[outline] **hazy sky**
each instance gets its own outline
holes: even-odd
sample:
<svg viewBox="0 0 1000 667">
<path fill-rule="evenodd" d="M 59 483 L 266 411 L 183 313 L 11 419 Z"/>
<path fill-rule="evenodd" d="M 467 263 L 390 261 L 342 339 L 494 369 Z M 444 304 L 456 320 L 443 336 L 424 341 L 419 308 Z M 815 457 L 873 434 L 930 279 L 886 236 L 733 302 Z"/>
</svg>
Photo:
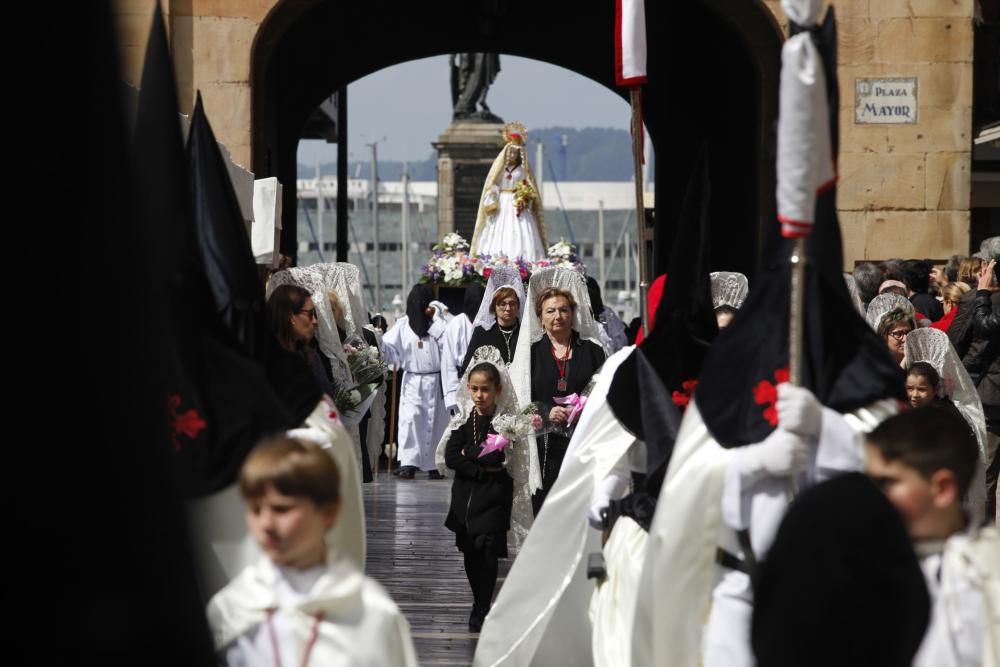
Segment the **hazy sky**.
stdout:
<svg viewBox="0 0 1000 667">
<path fill-rule="evenodd" d="M 366 145 L 374 139 L 379 142 L 379 158 L 389 160 L 424 160 L 432 153 L 431 144 L 451 121 L 448 56 L 437 56 L 409 62 L 379 71 L 349 85 L 349 150 L 352 160 L 369 158 L 370 150 Z M 630 114 L 627 102 L 599 84 L 568 70 L 530 59 L 501 55 L 501 70 L 488 92 L 487 103 L 492 111 L 507 121 L 520 120 L 527 127 L 530 141 L 532 128 L 559 126 L 578 128 L 602 126 L 628 130 Z M 336 145 L 319 140 L 302 140 L 298 149 L 298 162 L 311 166 L 318 159 L 328 163 L 336 160 Z"/>
</svg>

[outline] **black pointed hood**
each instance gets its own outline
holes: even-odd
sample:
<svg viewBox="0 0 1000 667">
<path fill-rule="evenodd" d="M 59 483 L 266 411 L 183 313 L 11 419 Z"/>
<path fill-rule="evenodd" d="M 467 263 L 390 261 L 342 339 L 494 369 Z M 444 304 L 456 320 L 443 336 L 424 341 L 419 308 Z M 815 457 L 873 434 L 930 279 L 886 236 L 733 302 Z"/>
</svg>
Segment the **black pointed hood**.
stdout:
<svg viewBox="0 0 1000 667">
<path fill-rule="evenodd" d="M 191 498 L 206 495 L 232 483 L 246 454 L 263 435 L 297 426 L 279 402 L 259 365 L 236 351 L 234 339 L 217 316 L 200 256 L 193 217 L 187 168 L 181 137 L 175 79 L 162 17 L 157 9 L 150 36 L 136 119 L 131 163 L 139 206 L 138 229 L 143 251 L 157 280 L 141 303 L 152 305 L 148 313 L 149 321 L 166 332 L 166 350 L 142 361 L 151 365 L 158 379 L 170 436 L 171 463 L 182 491 Z"/>
<path fill-rule="evenodd" d="M 712 304 L 709 276 L 709 208 L 711 196 L 707 148 L 703 145 L 691 177 L 677 225 L 678 231 L 671 250 L 665 288 L 655 313 L 655 325 L 633 354 L 620 365 L 609 389 L 608 401 L 620 422 L 647 443 L 647 469 L 654 480 L 661 478 L 671 454 L 683 408 L 689 400 L 709 346 L 718 332 Z"/>
<path fill-rule="evenodd" d="M 187 160 L 190 194 L 192 198 L 196 245 L 209 288 L 215 312 L 249 357 L 262 359 L 267 331 L 264 315 L 264 293 L 235 191 L 225 162 L 205 112 L 199 91 L 192 116 L 187 148 Z"/>
<path fill-rule="evenodd" d="M 698 408 L 711 433 L 724 447 L 758 443 L 772 432 L 778 420 L 775 407 L 777 383 L 787 380 L 789 360 L 790 241 L 780 236 L 777 222 L 766 229 L 765 257 L 748 297 L 733 323 L 720 333 L 705 362 L 698 387 Z M 879 340 L 854 308 L 841 273 L 843 259 L 839 226 L 835 204 L 836 186 L 832 186 L 817 194 L 815 222 L 807 243 L 803 356 L 803 383 L 827 406 L 845 413 L 884 398 L 905 398 L 901 369 L 893 363 L 884 342 Z M 836 31 L 831 7 L 823 26 L 810 32 L 823 56 L 831 118 L 836 119 L 837 89 L 835 58 Z M 836 156 L 836 122 L 831 126 L 832 148 Z"/>
<path fill-rule="evenodd" d="M 31 144 L 17 159 L 25 177 L 17 196 L 30 206 L 30 225 L 12 225 L 9 247 L 44 248 L 44 262 L 34 253 L 21 253 L 30 264 L 23 275 L 31 275 L 29 294 L 42 294 L 58 307 L 59 326 L 33 327 L 30 371 L 22 374 L 7 410 L 29 427 L 28 444 L 12 447 L 11 469 L 19 470 L 25 487 L 31 483 L 31 518 L 18 522 L 18 541 L 32 547 L 10 550 L 12 572 L 59 571 L 62 581 L 39 596 L 38 577 L 14 576 L 5 589 L 5 601 L 25 618 L 45 618 L 57 607 L 61 617 L 88 621 L 60 623 L 55 642 L 51 624 L 23 624 L 17 638 L 49 663 L 110 665 L 140 662 L 151 666 L 216 664 L 192 557 L 187 518 L 171 476 L 158 362 L 164 355 L 165 333 L 152 318 L 162 306 L 155 286 L 160 277 L 151 266 L 129 163 L 129 132 L 114 21 L 109 1 L 51 5 L 30 2 L 18 7 L 19 17 L 39 46 L 19 90 L 18 134 Z M 31 427 L 50 425 L 62 445 L 34 445 Z M 72 170 L 72 178 L 59 180 L 57 193 L 52 184 L 54 169 Z M 68 508 L 75 516 L 55 529 L 45 517 L 65 516 Z M 66 100 L 79 100 L 72 122 L 65 122 Z M 48 206 L 54 194 L 74 208 L 70 216 L 63 206 Z M 27 314 L 37 317 L 34 303 Z"/>
<path fill-rule="evenodd" d="M 476 317 L 485 293 L 485 286 L 479 283 L 473 283 L 465 288 L 462 311 L 466 316 L 470 322 L 474 322 Z"/>
<path fill-rule="evenodd" d="M 417 284 L 412 288 L 407 300 L 406 312 L 409 326 L 418 337 L 422 338 L 427 336 L 432 322 L 432 317 L 427 315 L 425 311 L 434 299 L 433 289 L 427 284 Z"/>
<path fill-rule="evenodd" d="M 755 584 L 751 641 L 758 664 L 773 667 L 812 665 L 819 667 L 849 665 L 880 667 L 902 667 L 911 665 L 928 625 L 931 606 L 922 571 L 900 514 L 870 479 L 859 473 L 846 473 L 807 490 L 788 508 Z"/>
</svg>

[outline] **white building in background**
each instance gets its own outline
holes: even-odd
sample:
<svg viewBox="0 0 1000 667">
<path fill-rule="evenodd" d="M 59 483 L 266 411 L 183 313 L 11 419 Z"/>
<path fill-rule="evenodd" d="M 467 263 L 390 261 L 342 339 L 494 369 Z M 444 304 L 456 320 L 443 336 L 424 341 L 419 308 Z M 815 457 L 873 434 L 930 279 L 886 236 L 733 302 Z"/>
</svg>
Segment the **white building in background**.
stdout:
<svg viewBox="0 0 1000 667">
<path fill-rule="evenodd" d="M 542 184 L 546 230 L 550 244 L 562 238 L 575 241 L 579 254 L 589 273 L 600 280 L 598 250 L 598 209 L 604 209 L 605 247 L 604 300 L 627 321 L 637 315 L 637 296 L 638 266 L 636 254 L 635 187 L 631 181 L 595 182 L 546 182 Z M 378 190 L 380 267 L 382 291 L 380 309 L 388 314 L 399 311 L 405 301 L 401 269 L 403 185 L 401 181 L 380 181 Z M 324 200 L 323 231 L 317 229 L 317 182 L 315 178 L 298 179 L 298 260 L 300 264 L 333 260 L 336 253 L 336 222 L 337 178 L 331 175 L 322 177 L 320 187 Z M 349 242 L 348 260 L 361 268 L 370 302 L 374 303 L 374 238 L 371 216 L 371 179 L 352 178 L 348 180 Z M 412 271 L 408 284 L 419 281 L 421 268 L 437 240 L 436 181 L 410 181 L 409 186 L 409 234 Z M 652 204 L 652 192 L 646 192 L 646 205 Z M 626 238 L 632 248 L 626 253 Z M 323 241 L 322 253 L 319 247 L 320 237 Z"/>
<path fill-rule="evenodd" d="M 542 200 L 546 209 L 563 209 L 569 211 L 596 211 L 601 201 L 605 210 L 632 210 L 635 205 L 635 185 L 630 181 L 590 182 L 562 182 L 557 184 L 547 180 L 542 186 Z M 421 212 L 432 212 L 436 206 L 437 190 L 437 181 L 410 181 L 410 205 Z M 351 202 L 350 210 L 360 210 L 369 207 L 371 187 L 370 179 L 350 178 L 348 182 L 348 196 Z M 379 208 L 401 207 L 403 200 L 402 181 L 379 181 Z M 317 179 L 311 178 L 297 180 L 298 199 L 310 202 L 311 207 L 315 207 Z M 322 193 L 328 200 L 326 210 L 335 210 L 335 202 L 338 192 L 338 184 L 335 176 L 324 176 L 321 180 Z M 647 199 L 652 197 L 652 192 L 646 192 Z"/>
</svg>

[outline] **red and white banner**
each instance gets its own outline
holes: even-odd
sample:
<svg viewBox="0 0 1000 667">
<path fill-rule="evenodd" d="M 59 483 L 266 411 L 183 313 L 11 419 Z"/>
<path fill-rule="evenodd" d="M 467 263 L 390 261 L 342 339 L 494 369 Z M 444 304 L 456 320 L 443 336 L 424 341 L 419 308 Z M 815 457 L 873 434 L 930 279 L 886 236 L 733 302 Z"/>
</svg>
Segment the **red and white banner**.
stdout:
<svg viewBox="0 0 1000 667">
<path fill-rule="evenodd" d="M 779 113 L 777 137 L 777 211 L 783 237 L 794 238 L 808 236 L 813 227 L 817 196 L 835 184 L 836 178 L 827 110 L 826 84 L 822 58 L 807 32 L 799 32 L 783 44 L 779 94 Z M 783 0 L 782 5 L 788 15 L 801 22 L 805 28 L 816 24 L 823 4 L 817 0 Z"/>
<path fill-rule="evenodd" d="M 615 31 L 615 73 L 617 85 L 628 87 L 645 84 L 647 80 L 646 65 L 646 38 L 644 0 L 616 0 Z"/>
</svg>

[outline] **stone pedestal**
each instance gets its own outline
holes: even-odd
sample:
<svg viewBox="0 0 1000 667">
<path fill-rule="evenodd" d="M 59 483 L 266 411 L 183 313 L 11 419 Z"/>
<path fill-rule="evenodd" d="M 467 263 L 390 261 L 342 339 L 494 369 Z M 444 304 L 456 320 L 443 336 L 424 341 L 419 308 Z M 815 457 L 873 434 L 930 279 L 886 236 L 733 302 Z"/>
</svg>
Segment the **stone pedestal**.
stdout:
<svg viewBox="0 0 1000 667">
<path fill-rule="evenodd" d="M 437 240 L 441 239 L 447 234 L 454 231 L 471 243 L 482 189 L 492 163 L 503 146 L 502 124 L 479 122 L 455 121 L 442 133 L 433 145 L 438 151 L 438 179 L 437 202 L 438 211 Z"/>
</svg>

